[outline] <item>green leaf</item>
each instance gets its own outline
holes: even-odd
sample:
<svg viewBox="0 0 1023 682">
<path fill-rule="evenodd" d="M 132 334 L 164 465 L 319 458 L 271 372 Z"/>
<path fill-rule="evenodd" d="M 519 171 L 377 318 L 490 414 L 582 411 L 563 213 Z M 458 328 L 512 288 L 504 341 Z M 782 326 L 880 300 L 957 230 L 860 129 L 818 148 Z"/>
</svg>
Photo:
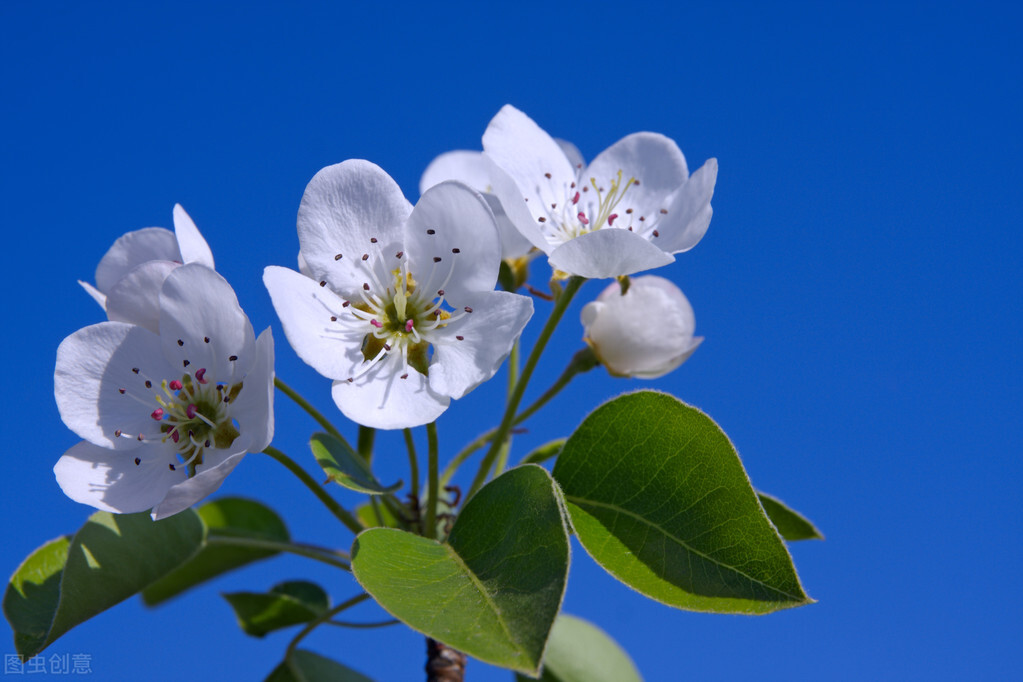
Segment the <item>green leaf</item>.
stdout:
<svg viewBox="0 0 1023 682">
<path fill-rule="evenodd" d="M 399 530 L 380 528 L 368 529 L 357 536 L 352 553 L 352 569 L 358 581 L 388 612 L 416 630 L 488 663 L 530 674 L 537 673 L 549 631 L 558 612 L 567 579 L 569 552 L 567 533 L 553 480 L 545 470 L 533 464 L 511 469 L 482 488 L 464 507 L 444 544 Z"/>
<path fill-rule="evenodd" d="M 271 673 L 265 682 L 374 682 L 371 679 L 337 662 L 310 651 L 301 649 L 297 649 Z"/>
<path fill-rule="evenodd" d="M 309 622 L 323 615 L 330 607 L 329 595 L 318 585 L 307 581 L 287 581 L 274 586 L 269 593 L 237 592 L 223 594 L 224 598 L 231 604 L 241 629 L 248 634 L 258 637 L 262 637 L 273 631 L 295 625 Z"/>
<path fill-rule="evenodd" d="M 345 487 L 362 493 L 378 495 L 394 492 L 402 486 L 401 481 L 386 487 L 379 483 L 362 457 L 350 448 L 347 443 L 327 433 L 316 433 L 311 437 L 310 446 L 317 461 L 331 480 Z"/>
<path fill-rule="evenodd" d="M 648 597 L 677 608 L 708 612 L 760 614 L 813 602 L 803 590 L 786 547 L 764 513 L 734 448 L 719 427 L 706 415 L 666 394 L 643 391 L 622 396 L 603 405 L 589 415 L 565 444 L 552 473 L 562 489 L 574 529 L 587 552 L 612 575 Z"/>
<path fill-rule="evenodd" d="M 275 551 L 223 545 L 207 542 L 193 558 L 142 591 L 142 598 L 147 605 L 154 606 L 219 575 L 258 560 L 276 555 Z M 208 502 L 197 508 L 198 513 L 208 530 L 208 541 L 224 536 L 252 538 L 288 542 L 290 535 L 283 521 L 276 512 L 260 503 L 246 499 L 230 497 Z"/>
<path fill-rule="evenodd" d="M 562 613 L 558 617 L 552 630 L 544 656 L 543 673 L 539 679 L 543 682 L 643 682 L 631 659 L 617 643 L 603 631 L 585 620 Z M 518 682 L 529 682 L 529 678 L 517 675 Z"/>
<path fill-rule="evenodd" d="M 806 518 L 775 497 L 758 491 L 757 495 L 766 513 L 784 539 L 790 541 L 795 541 L 811 539 L 824 539 L 823 534 Z"/>
<path fill-rule="evenodd" d="M 534 463 L 538 464 L 556 456 L 562 449 L 567 439 L 561 438 L 549 442 L 539 447 L 526 456 L 521 463 Z"/>
<path fill-rule="evenodd" d="M 60 584 L 72 536 L 63 536 L 50 541 L 30 554 L 14 573 L 7 588 L 3 602 L 4 613 L 14 633 L 16 651 L 37 651 L 42 650 L 60 595 Z"/>
<path fill-rule="evenodd" d="M 68 544 L 64 538 L 52 541 L 32 554 L 20 567 L 9 585 L 4 600 L 4 610 L 15 632 L 15 643 L 18 653 L 27 658 L 36 655 L 68 630 L 138 592 L 192 557 L 203 542 L 205 529 L 197 514 L 190 509 L 169 518 L 154 522 L 147 513 L 120 515 L 101 512 L 94 513 Z"/>
</svg>

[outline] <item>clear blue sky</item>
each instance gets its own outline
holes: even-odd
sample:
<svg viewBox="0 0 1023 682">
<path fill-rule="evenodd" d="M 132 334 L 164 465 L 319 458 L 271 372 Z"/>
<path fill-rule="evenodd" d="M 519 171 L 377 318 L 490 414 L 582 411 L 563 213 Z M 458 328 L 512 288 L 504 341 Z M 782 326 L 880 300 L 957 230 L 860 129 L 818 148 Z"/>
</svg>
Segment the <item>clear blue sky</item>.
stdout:
<svg viewBox="0 0 1023 682">
<path fill-rule="evenodd" d="M 296 210 L 305 184 L 320 167 L 349 158 L 371 159 L 392 174 L 414 201 L 420 172 L 435 155 L 452 148 L 478 148 L 487 121 L 504 103 L 514 103 L 554 135 L 574 141 L 589 159 L 626 133 L 651 129 L 676 139 L 694 168 L 713 155 L 720 163 L 713 222 L 704 242 L 659 273 L 677 281 L 692 302 L 704 344 L 680 370 L 655 382 L 612 380 L 599 370 L 579 379 L 519 443 L 525 446 L 569 432 L 596 403 L 630 388 L 658 387 L 706 410 L 731 435 L 755 484 L 811 516 L 829 539 L 791 547 L 813 606 L 753 619 L 692 614 L 648 602 L 619 585 L 576 548 L 565 609 L 600 624 L 631 653 L 647 680 L 706 679 L 1008 679 L 1023 675 L 1018 652 L 1023 595 L 1019 511 L 1021 436 L 1021 141 L 1023 61 L 1020 8 L 1011 3 L 548 3 L 429 3 L 416 8 L 379 3 L 243 4 L 230 9 L 201 3 L 148 5 L 10 2 L 0 5 L 1 197 L 8 258 L 4 269 L 2 435 L 4 446 L 2 571 L 9 572 L 42 541 L 77 528 L 90 511 L 62 496 L 50 468 L 77 438 L 61 424 L 51 393 L 55 349 L 64 336 L 102 316 L 74 280 L 91 280 L 98 259 L 121 232 L 171 223 L 171 206 L 180 201 L 195 220 L 257 329 L 274 326 L 278 373 L 327 411 L 330 386 L 289 350 L 260 279 L 265 264 L 294 266 Z M 338 600 L 355 593 L 354 583 L 300 559 L 279 558 L 220 581 L 153 612 L 133 599 L 68 633 L 46 653 L 91 653 L 96 680 L 260 679 L 276 665 L 291 634 L 255 640 L 240 633 L 220 590 L 264 590 L 278 579 L 307 577 L 323 581 Z M 347 546 L 350 536 L 268 457 L 251 454 L 222 490 L 270 501 L 299 538 Z M 383 681 L 421 679 L 422 638 L 400 627 L 372 632 L 329 631 L 309 639 L 309 646 Z M 478 432 L 504 388 L 500 378 L 454 406 L 440 422 L 442 446 L 449 454 Z M 285 400 L 279 400 L 276 446 L 312 464 L 304 443 L 314 424 Z M 580 342 L 576 305 L 554 340 L 563 349 L 542 366 L 534 388 L 541 389 Z M 382 438 L 378 458 L 399 478 L 405 458 L 396 439 Z M 509 680 L 511 674 L 471 662 L 469 681 Z M 2 625 L 0 652 L 13 652 L 9 629 Z M 589 283 L 577 303 L 596 297 L 602 284 Z M 354 616 L 374 620 L 380 611 L 361 606 Z"/>
</svg>

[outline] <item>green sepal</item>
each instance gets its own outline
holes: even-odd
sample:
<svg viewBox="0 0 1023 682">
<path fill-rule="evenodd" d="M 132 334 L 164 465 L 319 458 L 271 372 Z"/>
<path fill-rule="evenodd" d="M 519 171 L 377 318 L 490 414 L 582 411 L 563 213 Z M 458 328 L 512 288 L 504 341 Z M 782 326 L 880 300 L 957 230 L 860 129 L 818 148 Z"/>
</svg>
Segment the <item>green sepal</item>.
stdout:
<svg viewBox="0 0 1023 682">
<path fill-rule="evenodd" d="M 327 433 L 316 433 L 311 437 L 310 446 L 314 456 L 327 475 L 329 480 L 349 489 L 366 494 L 377 495 L 392 493 L 402 486 L 401 481 L 386 487 L 379 483 L 362 457 L 343 441 Z"/>
</svg>

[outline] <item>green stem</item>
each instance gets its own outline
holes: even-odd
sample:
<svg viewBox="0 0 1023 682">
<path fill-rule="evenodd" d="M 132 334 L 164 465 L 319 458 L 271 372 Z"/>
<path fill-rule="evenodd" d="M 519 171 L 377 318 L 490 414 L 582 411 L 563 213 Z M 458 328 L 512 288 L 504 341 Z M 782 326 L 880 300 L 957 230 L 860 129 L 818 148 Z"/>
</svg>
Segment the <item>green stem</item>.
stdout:
<svg viewBox="0 0 1023 682">
<path fill-rule="evenodd" d="M 342 603 L 326 612 L 314 620 L 308 623 L 290 642 L 286 650 L 285 659 L 291 656 L 300 641 L 304 638 L 317 627 L 322 624 L 329 621 L 336 615 L 351 607 L 356 605 L 369 598 L 369 594 L 363 593 Z"/>
<path fill-rule="evenodd" d="M 358 432 L 358 437 L 357 442 L 358 448 L 358 452 L 367 464 L 370 464 L 372 460 L 374 443 L 376 430 L 370 427 L 360 426 Z"/>
<path fill-rule="evenodd" d="M 428 497 L 423 531 L 423 535 L 428 538 L 434 539 L 436 535 L 436 515 L 439 493 L 438 458 L 438 441 L 435 421 L 426 426 L 428 438 Z"/>
<path fill-rule="evenodd" d="M 514 394 L 514 389 L 519 377 L 520 340 L 516 339 L 508 359 L 508 390 L 507 399 L 510 400 Z M 496 474 L 499 475 L 503 472 L 507 464 L 508 457 L 511 447 L 511 438 L 510 435 L 502 445 L 498 455 L 496 467 Z"/>
<path fill-rule="evenodd" d="M 419 493 L 419 479 L 418 460 L 413 435 L 411 429 L 406 428 L 403 433 L 408 453 L 410 470 L 410 479 L 411 495 L 418 503 Z"/>
<path fill-rule="evenodd" d="M 351 514 L 340 505 L 335 499 L 331 497 L 313 477 L 284 453 L 272 447 L 268 447 L 262 451 L 282 464 L 305 484 L 320 500 L 348 529 L 357 534 L 363 530 L 364 526 Z"/>
<path fill-rule="evenodd" d="M 347 560 L 349 556 L 345 553 L 313 545 L 302 543 L 283 542 L 260 538 L 255 538 L 215 534 L 211 534 L 207 539 L 207 544 L 212 546 L 221 545 L 290 553 L 306 557 L 329 564 L 346 571 L 351 572 L 351 567 Z"/>
<path fill-rule="evenodd" d="M 277 388 L 290 398 L 316 420 L 324 430 L 340 440 L 347 442 L 335 426 L 329 420 L 298 393 L 279 378 L 275 377 L 274 384 Z"/>
<path fill-rule="evenodd" d="M 508 402 L 504 415 L 487 453 L 481 462 L 476 476 L 466 496 L 466 500 L 470 499 L 487 480 L 492 466 L 512 426 L 519 405 L 532 374 L 545 347 L 575 294 L 586 280 L 582 276 L 572 276 L 558 298 L 528 358 L 512 395 Z"/>
<path fill-rule="evenodd" d="M 568 366 L 559 378 L 550 388 L 528 407 L 518 414 L 513 421 L 511 425 L 516 426 L 525 421 L 554 397 L 578 374 L 588 371 L 599 364 L 588 347 L 577 352 Z M 465 460 L 492 440 L 497 431 L 496 427 L 481 435 L 464 447 L 447 465 L 441 477 L 440 485 L 446 485 L 454 475 Z"/>
</svg>

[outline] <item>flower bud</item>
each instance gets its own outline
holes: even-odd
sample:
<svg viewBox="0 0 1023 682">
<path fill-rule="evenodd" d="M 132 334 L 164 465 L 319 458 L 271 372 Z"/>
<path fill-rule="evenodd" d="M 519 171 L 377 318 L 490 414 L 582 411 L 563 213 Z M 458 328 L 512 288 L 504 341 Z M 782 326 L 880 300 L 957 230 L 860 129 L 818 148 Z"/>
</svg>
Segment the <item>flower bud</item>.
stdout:
<svg viewBox="0 0 1023 682">
<path fill-rule="evenodd" d="M 693 336 L 695 319 L 692 307 L 680 289 L 667 279 L 655 276 L 633 277 L 624 295 L 618 281 L 612 282 L 598 297 L 583 308 L 581 318 L 585 331 L 584 339 L 612 375 L 625 377 L 656 378 L 668 373 L 684 362 L 704 339 Z"/>
</svg>

